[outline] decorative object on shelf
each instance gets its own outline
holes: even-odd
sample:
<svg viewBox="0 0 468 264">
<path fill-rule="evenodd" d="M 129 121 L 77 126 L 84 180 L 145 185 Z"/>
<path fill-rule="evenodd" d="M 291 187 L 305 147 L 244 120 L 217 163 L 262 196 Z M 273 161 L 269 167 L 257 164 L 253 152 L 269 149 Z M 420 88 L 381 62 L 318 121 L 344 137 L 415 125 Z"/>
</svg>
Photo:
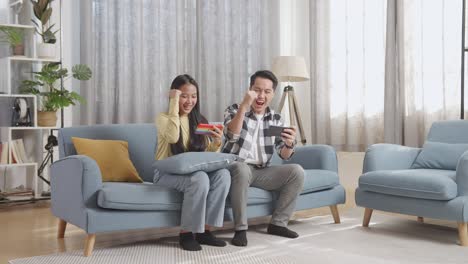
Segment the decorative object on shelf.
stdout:
<svg viewBox="0 0 468 264">
<path fill-rule="evenodd" d="M 19 20 L 18 17 L 22 9 L 23 5 L 23 0 L 10 0 L 10 7 L 13 11 L 15 15 L 13 23 L 18 24 L 19 24 Z"/>
<path fill-rule="evenodd" d="M 23 33 L 22 29 L 18 28 L 11 27 L 5 26 L 0 26 L 0 32 L 2 32 L 4 36 L 0 38 L 0 42 L 4 42 L 9 43 L 13 50 L 13 55 L 18 56 L 24 56 L 23 34 Z"/>
<path fill-rule="evenodd" d="M 32 21 L 36 26 L 36 32 L 40 35 L 42 39 L 42 43 L 37 43 L 37 56 L 40 58 L 56 58 L 55 49 L 55 44 L 57 40 L 55 35 L 60 29 L 53 31 L 55 24 L 49 25 L 50 18 L 52 14 L 52 8 L 50 5 L 53 0 L 31 0 L 33 7 L 33 12 L 38 21 L 32 19 Z"/>
<path fill-rule="evenodd" d="M 18 127 L 21 126 L 32 126 L 30 111 L 30 108 L 26 99 L 27 98 L 16 98 L 14 101 L 12 109 L 12 126 Z"/>
<path fill-rule="evenodd" d="M 282 97 L 280 102 L 279 111 L 281 112 L 285 102 L 286 98 L 288 98 L 290 123 L 294 126 L 296 121 L 299 129 L 302 144 L 306 144 L 306 139 L 303 127 L 297 100 L 294 92 L 294 88 L 290 84 L 290 82 L 301 82 L 309 80 L 309 75 L 304 58 L 297 56 L 280 56 L 276 57 L 273 63 L 273 71 L 277 77 L 279 81 L 285 82 L 289 83 L 284 89 Z"/>
<path fill-rule="evenodd" d="M 61 68 L 59 63 L 48 63 L 43 66 L 40 72 L 32 72 L 36 80 L 24 80 L 21 85 L 20 89 L 22 93 L 30 93 L 38 96 L 38 101 L 40 102 L 38 116 L 38 126 L 56 126 L 56 111 L 62 108 L 74 105 L 79 102 L 84 102 L 84 99 L 78 93 L 64 89 L 55 86 L 58 80 L 70 78 L 67 68 Z M 72 67 L 72 77 L 78 80 L 89 80 L 93 74 L 87 65 L 79 64 Z M 44 87 L 45 91 L 40 89 L 40 87 Z"/>
</svg>

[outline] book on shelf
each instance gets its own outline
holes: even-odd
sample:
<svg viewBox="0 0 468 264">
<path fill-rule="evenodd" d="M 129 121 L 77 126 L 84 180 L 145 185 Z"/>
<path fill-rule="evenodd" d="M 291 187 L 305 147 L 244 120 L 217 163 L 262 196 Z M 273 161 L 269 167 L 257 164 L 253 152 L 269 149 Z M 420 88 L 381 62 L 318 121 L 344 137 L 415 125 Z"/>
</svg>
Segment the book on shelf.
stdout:
<svg viewBox="0 0 468 264">
<path fill-rule="evenodd" d="M 0 142 L 0 164 L 7 164 L 8 162 L 8 142 Z"/>
<path fill-rule="evenodd" d="M 8 197 L 11 196 L 30 196 L 34 195 L 34 191 L 30 188 L 27 188 L 22 185 L 19 186 L 15 188 L 9 189 L 8 189 L 2 192 L 0 192 L 1 195 L 4 196 Z"/>
<path fill-rule="evenodd" d="M 16 139 L 11 141 L 11 149 L 13 161 L 13 163 L 28 163 L 29 161 L 29 159 L 27 157 L 27 156 L 24 144 L 23 139 Z"/>
<path fill-rule="evenodd" d="M 30 161 L 28 157 L 27 156 L 25 147 L 24 142 L 22 138 L 16 140 L 17 150 L 21 160 L 22 160 L 23 163 L 29 163 Z"/>
<path fill-rule="evenodd" d="M 19 159 L 19 155 L 17 151 L 15 142 L 14 140 L 10 142 L 10 147 L 12 162 L 13 164 L 17 163 L 21 163 L 23 162 Z"/>
</svg>

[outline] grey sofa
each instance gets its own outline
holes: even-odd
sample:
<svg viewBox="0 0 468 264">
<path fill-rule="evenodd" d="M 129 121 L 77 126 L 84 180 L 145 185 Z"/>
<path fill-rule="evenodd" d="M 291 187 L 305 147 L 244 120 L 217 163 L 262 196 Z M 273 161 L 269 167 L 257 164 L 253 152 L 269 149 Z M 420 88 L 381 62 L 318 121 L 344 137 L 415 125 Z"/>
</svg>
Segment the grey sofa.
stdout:
<svg viewBox="0 0 468 264">
<path fill-rule="evenodd" d="M 64 238 L 66 224 L 70 223 L 81 228 L 88 234 L 84 251 L 84 256 L 89 256 L 93 250 L 96 233 L 145 228 L 170 227 L 179 226 L 182 194 L 174 190 L 152 185 L 153 172 L 152 165 L 154 159 L 157 141 L 157 130 L 153 124 L 127 124 L 125 125 L 102 125 L 62 128 L 59 132 L 59 143 L 60 159 L 51 165 L 51 208 L 54 215 L 59 218 L 58 238 Z M 287 163 L 297 163 L 303 166 L 306 172 L 304 189 L 297 202 L 297 210 L 330 206 L 336 223 L 340 221 L 336 205 L 345 203 L 345 191 L 338 181 L 336 153 L 330 146 L 318 145 L 312 146 L 298 147 L 295 156 Z M 129 142 L 129 151 L 130 157 L 140 175 L 144 179 L 145 183 L 130 183 L 102 182 L 100 171 L 95 161 L 86 156 L 77 155 L 70 137 L 78 137 L 96 139 L 124 140 Z M 256 188 L 249 188 L 248 213 L 249 217 L 255 217 L 271 215 L 275 205 L 276 194 Z M 228 201 L 225 213 L 225 221 L 232 221 L 232 213 Z M 274 157 L 274 163 L 278 164 L 282 162 L 278 157 Z"/>
<path fill-rule="evenodd" d="M 378 210 L 418 216 L 418 221 L 423 222 L 425 217 L 448 220 L 458 222 L 459 239 L 462 246 L 468 246 L 467 228 L 468 216 L 468 150 L 468 125 L 468 121 L 444 121 L 433 123 L 423 148 L 414 148 L 389 144 L 377 144 L 370 147 L 365 154 L 363 173 L 359 179 L 359 186 L 356 191 L 355 196 L 357 205 L 365 208 L 363 226 L 368 227 L 373 210 Z"/>
</svg>

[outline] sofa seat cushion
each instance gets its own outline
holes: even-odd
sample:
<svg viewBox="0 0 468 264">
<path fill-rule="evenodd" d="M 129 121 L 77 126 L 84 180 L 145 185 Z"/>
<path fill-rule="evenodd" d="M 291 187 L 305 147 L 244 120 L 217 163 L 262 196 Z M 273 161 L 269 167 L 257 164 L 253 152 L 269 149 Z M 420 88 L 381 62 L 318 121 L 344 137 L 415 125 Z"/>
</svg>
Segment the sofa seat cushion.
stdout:
<svg viewBox="0 0 468 264">
<path fill-rule="evenodd" d="M 339 185 L 339 178 L 337 173 L 333 171 L 323 170 L 304 170 L 305 173 L 303 190 L 302 190 L 301 194 L 305 194 L 332 188 L 335 186 Z"/>
<path fill-rule="evenodd" d="M 123 210 L 180 210 L 183 199 L 183 194 L 173 189 L 157 186 L 152 183 L 145 182 L 143 183 L 128 183 L 104 182 L 102 188 L 98 193 L 98 204 L 101 208 Z M 253 187 L 249 187 L 248 192 L 248 205 L 261 204 L 269 203 L 273 201 L 273 193 L 268 191 Z M 226 206 L 230 206 L 229 199 Z"/>
<path fill-rule="evenodd" d="M 359 188 L 368 191 L 393 195 L 424 199 L 441 200 L 451 200 L 457 196 L 457 185 L 455 181 L 456 172 L 451 170 L 421 169 L 411 169 L 409 170 L 400 170 L 374 171 L 363 174 L 359 179 Z"/>
<path fill-rule="evenodd" d="M 103 208 L 125 210 L 180 210 L 183 198 L 183 194 L 173 189 L 154 185 L 153 183 L 143 182 L 145 183 L 128 183 L 104 182 L 102 188 L 98 193 L 98 205 Z"/>
</svg>

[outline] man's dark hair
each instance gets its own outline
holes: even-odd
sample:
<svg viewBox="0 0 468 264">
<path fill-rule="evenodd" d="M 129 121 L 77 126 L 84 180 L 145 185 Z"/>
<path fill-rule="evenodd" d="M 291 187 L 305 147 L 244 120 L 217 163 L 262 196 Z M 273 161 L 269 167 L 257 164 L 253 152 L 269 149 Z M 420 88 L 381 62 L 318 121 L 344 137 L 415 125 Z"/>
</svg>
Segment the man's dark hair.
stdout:
<svg viewBox="0 0 468 264">
<path fill-rule="evenodd" d="M 278 84 L 278 81 L 276 77 L 271 71 L 265 70 L 261 70 L 256 72 L 250 77 L 250 87 L 252 87 L 255 82 L 256 78 L 262 78 L 267 79 L 272 81 L 273 85 L 273 90 L 275 91 Z"/>
</svg>

